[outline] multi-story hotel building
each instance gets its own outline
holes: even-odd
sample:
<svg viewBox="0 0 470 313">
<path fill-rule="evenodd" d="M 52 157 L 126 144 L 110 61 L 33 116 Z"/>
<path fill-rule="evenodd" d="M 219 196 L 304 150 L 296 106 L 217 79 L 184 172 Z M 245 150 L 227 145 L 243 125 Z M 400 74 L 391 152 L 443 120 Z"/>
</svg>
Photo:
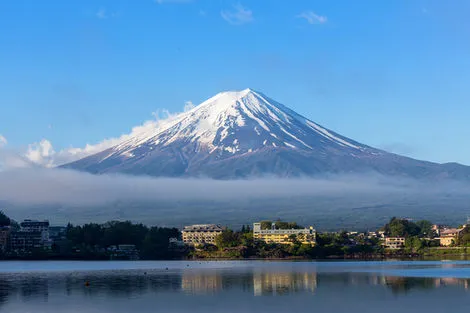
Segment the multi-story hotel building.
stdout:
<svg viewBox="0 0 470 313">
<path fill-rule="evenodd" d="M 276 229 L 274 223 L 272 224 L 271 229 L 261 229 L 261 223 L 253 223 L 253 236 L 254 240 L 259 240 L 263 241 L 267 243 L 288 244 L 294 244 L 293 236 L 298 241 L 299 241 L 303 244 L 312 245 L 312 246 L 316 244 L 316 233 L 315 229 L 311 225 L 309 228 L 297 229 Z"/>
<path fill-rule="evenodd" d="M 405 247 L 405 243 L 406 239 L 403 237 L 386 237 L 385 240 L 384 245 L 386 249 L 390 249 L 394 250 L 398 249 L 402 249 Z"/>
<path fill-rule="evenodd" d="M 211 224 L 200 224 L 198 225 L 185 226 L 182 232 L 183 242 L 188 245 L 211 244 L 215 244 L 215 238 L 225 229 L 219 225 Z"/>
</svg>

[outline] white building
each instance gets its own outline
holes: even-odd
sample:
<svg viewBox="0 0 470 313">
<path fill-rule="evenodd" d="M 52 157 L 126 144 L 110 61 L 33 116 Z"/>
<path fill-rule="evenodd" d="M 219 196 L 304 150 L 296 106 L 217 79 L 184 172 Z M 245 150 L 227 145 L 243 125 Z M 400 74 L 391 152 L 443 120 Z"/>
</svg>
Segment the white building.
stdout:
<svg viewBox="0 0 470 313">
<path fill-rule="evenodd" d="M 41 242 L 44 246 L 46 248 L 50 248 L 51 244 L 50 237 L 50 231 L 49 229 L 50 225 L 48 220 L 44 220 L 42 221 L 26 219 L 24 221 L 20 223 L 20 232 L 27 233 L 40 233 L 41 238 Z"/>
<path fill-rule="evenodd" d="M 315 229 L 311 225 L 309 228 L 297 229 L 276 229 L 274 223 L 272 223 L 271 229 L 261 229 L 261 223 L 253 223 L 253 237 L 255 240 L 259 240 L 263 241 L 267 243 L 288 244 L 293 244 L 292 237 L 293 236 L 299 241 L 303 244 L 314 245 L 316 244 L 316 233 Z"/>
<path fill-rule="evenodd" d="M 211 244 L 215 244 L 215 238 L 223 232 L 224 228 L 219 225 L 213 224 L 199 224 L 195 225 L 185 226 L 182 232 L 183 242 L 188 245 Z"/>
</svg>

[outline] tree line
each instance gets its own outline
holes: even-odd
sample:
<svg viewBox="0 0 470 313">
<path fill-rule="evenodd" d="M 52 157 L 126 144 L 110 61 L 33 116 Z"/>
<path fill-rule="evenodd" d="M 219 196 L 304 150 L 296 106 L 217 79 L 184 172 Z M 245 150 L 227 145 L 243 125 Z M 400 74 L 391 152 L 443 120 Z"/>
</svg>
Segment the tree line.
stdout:
<svg viewBox="0 0 470 313">
<path fill-rule="evenodd" d="M 175 252 L 169 248 L 169 238 L 180 238 L 180 231 L 176 228 L 169 228 L 153 226 L 151 227 L 141 224 L 135 224 L 129 221 L 112 221 L 102 224 L 90 223 L 79 226 L 68 224 L 66 230 L 66 239 L 72 253 L 91 256 L 95 255 L 99 256 L 106 249 L 112 246 L 124 245 L 135 245 L 136 249 L 140 251 L 140 257 L 143 259 L 166 259 L 176 257 Z"/>
</svg>

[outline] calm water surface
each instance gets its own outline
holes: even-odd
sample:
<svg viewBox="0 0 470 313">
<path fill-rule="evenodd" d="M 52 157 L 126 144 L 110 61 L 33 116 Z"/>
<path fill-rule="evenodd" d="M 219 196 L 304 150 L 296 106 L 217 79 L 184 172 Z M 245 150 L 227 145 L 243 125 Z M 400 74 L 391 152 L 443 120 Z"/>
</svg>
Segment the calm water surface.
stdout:
<svg viewBox="0 0 470 313">
<path fill-rule="evenodd" d="M 297 312 L 446 312 L 450 310 L 454 313 L 470 311 L 470 262 L 265 262 L 261 261 L 245 262 L 228 262 L 0 262 L 0 312 L 17 313 L 98 312 Z"/>
</svg>

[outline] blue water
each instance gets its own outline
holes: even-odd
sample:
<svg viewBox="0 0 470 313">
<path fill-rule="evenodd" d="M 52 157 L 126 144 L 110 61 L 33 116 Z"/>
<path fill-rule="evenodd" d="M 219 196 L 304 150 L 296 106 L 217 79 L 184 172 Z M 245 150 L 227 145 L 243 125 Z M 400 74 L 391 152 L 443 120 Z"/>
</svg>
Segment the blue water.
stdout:
<svg viewBox="0 0 470 313">
<path fill-rule="evenodd" d="M 16 313 L 41 312 L 205 312 L 301 312 L 444 312 L 451 308 L 453 312 L 468 312 L 470 308 L 470 262 L 284 262 L 254 261 L 191 262 L 185 261 L 147 262 L 68 262 L 45 261 L 41 262 L 0 262 L 0 312 Z"/>
</svg>

